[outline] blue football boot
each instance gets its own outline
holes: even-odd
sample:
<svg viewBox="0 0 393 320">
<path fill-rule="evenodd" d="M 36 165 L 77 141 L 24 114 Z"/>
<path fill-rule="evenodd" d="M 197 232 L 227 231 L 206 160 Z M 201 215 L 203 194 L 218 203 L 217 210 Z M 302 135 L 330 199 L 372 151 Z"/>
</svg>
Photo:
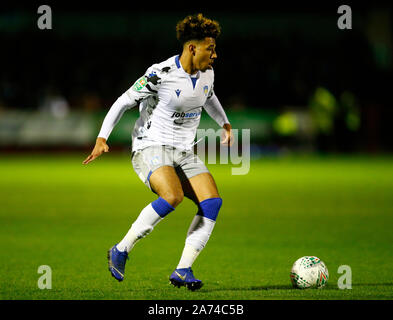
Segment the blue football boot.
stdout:
<svg viewBox="0 0 393 320">
<path fill-rule="evenodd" d="M 109 249 L 107 257 L 108 257 L 108 268 L 114 278 L 119 281 L 123 281 L 124 277 L 126 260 L 129 259 L 127 251 L 121 252 L 117 249 L 115 244 L 111 249 Z"/>
<path fill-rule="evenodd" d="M 203 285 L 202 281 L 195 278 L 192 271 L 191 267 L 187 268 L 176 269 L 169 278 L 171 284 L 179 288 L 182 286 L 186 286 L 188 289 L 192 291 L 200 289 Z"/>
</svg>

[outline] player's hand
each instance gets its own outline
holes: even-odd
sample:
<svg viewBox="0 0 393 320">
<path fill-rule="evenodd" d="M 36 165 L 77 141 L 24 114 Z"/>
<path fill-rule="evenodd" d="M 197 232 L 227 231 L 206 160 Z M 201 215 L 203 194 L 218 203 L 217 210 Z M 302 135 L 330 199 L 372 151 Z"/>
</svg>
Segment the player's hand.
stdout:
<svg viewBox="0 0 393 320">
<path fill-rule="evenodd" d="M 231 125 L 227 123 L 223 125 L 224 130 L 223 135 L 223 139 L 221 142 L 223 145 L 232 146 L 234 139 L 234 138 Z"/>
<path fill-rule="evenodd" d="M 102 138 L 98 137 L 100 138 L 97 138 L 95 146 L 92 152 L 83 162 L 83 164 L 87 164 L 95 159 L 103 153 L 109 151 L 109 148 L 107 144 L 106 143 L 106 139 Z"/>
</svg>

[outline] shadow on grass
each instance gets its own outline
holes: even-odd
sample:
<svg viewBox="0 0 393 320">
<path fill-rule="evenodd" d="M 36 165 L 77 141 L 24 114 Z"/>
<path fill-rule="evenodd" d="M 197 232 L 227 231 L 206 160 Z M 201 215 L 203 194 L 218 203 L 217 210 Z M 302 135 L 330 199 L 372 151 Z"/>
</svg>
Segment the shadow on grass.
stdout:
<svg viewBox="0 0 393 320">
<path fill-rule="evenodd" d="M 270 286 L 262 286 L 240 287 L 226 287 L 214 288 L 210 288 L 207 286 L 203 286 L 201 290 L 197 291 L 200 292 L 204 292 L 225 291 L 250 291 L 271 290 L 282 290 L 295 289 L 290 285 L 274 285 Z M 142 288 L 138 289 L 134 289 L 133 291 L 145 291 L 143 292 L 152 291 L 157 291 L 157 288 Z M 172 285 L 169 287 L 165 289 L 173 289 Z"/>
<path fill-rule="evenodd" d="M 207 288 L 203 288 L 200 290 L 206 292 L 223 291 L 256 291 L 267 290 L 265 291 L 272 290 L 295 290 L 304 291 L 301 289 L 297 289 L 290 285 L 272 285 L 268 286 L 262 286 L 240 287 L 233 287 L 211 288 L 213 289 Z M 392 287 L 393 283 L 389 282 L 390 283 L 368 283 L 352 284 L 352 288 L 371 287 L 375 286 L 376 287 Z M 329 284 L 322 290 L 340 290 L 337 285 L 333 284 Z M 314 290 L 316 289 L 311 289 Z"/>
<path fill-rule="evenodd" d="M 333 283 L 328 283 L 324 288 L 320 289 L 316 289 L 312 288 L 303 290 L 294 288 L 291 284 L 283 285 L 284 284 L 275 285 L 245 286 L 231 287 L 227 286 L 219 287 L 212 287 L 208 285 L 203 286 L 198 292 L 202 293 L 206 293 L 226 291 L 241 291 L 245 292 L 258 291 L 268 291 L 285 290 L 289 290 L 294 292 L 317 291 L 323 290 L 324 291 L 347 291 L 349 294 L 351 290 L 342 290 L 338 288 L 337 284 Z M 393 282 L 389 282 L 387 283 L 358 283 L 352 284 L 352 289 L 367 287 L 393 287 Z M 139 287 L 137 288 L 126 288 L 118 291 L 127 291 L 131 290 L 131 292 L 157 292 L 157 288 L 147 287 Z M 178 288 L 173 288 L 170 284 L 169 286 L 163 290 L 168 291 L 173 291 L 174 289 L 179 290 Z"/>
<path fill-rule="evenodd" d="M 241 287 L 230 287 L 214 288 L 210 289 L 206 288 L 202 288 L 201 291 L 207 292 L 222 291 L 251 291 L 270 290 L 294 290 L 294 288 L 290 285 L 273 285 L 269 286 L 261 286 Z"/>
<path fill-rule="evenodd" d="M 372 286 L 378 286 L 376 287 L 385 286 L 393 286 L 393 283 L 356 283 L 351 285 L 353 286 L 351 287 L 355 287 Z"/>
</svg>

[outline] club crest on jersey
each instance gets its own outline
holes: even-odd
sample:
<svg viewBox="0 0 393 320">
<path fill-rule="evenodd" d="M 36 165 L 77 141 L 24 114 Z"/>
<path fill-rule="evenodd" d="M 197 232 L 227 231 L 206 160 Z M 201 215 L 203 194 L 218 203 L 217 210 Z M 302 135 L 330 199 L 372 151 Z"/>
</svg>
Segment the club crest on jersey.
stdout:
<svg viewBox="0 0 393 320">
<path fill-rule="evenodd" d="M 175 91 L 175 92 L 177 96 L 178 98 L 179 96 L 181 92 L 182 91 L 178 89 L 176 90 Z"/>
<path fill-rule="evenodd" d="M 209 95 L 208 94 L 208 86 L 207 85 L 203 87 L 203 91 L 205 96 Z"/>
</svg>

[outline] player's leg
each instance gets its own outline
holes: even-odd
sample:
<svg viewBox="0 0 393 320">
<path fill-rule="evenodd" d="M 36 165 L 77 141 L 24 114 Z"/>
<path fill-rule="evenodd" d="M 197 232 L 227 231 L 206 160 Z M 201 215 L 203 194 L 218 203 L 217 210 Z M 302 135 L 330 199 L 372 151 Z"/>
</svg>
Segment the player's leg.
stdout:
<svg viewBox="0 0 393 320">
<path fill-rule="evenodd" d="M 183 200 L 183 193 L 180 181 L 173 167 L 173 163 L 171 154 L 167 154 L 167 149 L 162 146 L 149 147 L 138 152 L 133 156 L 132 161 L 135 171 L 144 183 L 154 192 L 160 197 L 147 205 L 141 212 L 127 233 L 121 241 L 110 249 L 108 253 L 109 269 L 114 277 L 121 282 L 124 278 L 125 264 L 129 253 L 137 241 L 149 234 L 159 222 L 177 206 Z"/>
<path fill-rule="evenodd" d="M 119 243 L 116 248 L 120 251 L 126 251 L 129 253 L 137 241 L 148 235 L 161 220 L 168 214 L 173 211 L 178 204 L 183 200 L 183 190 L 179 179 L 173 167 L 171 166 L 162 166 L 157 169 L 149 176 L 150 189 L 160 197 L 147 205 L 141 212 L 124 238 Z"/>
<path fill-rule="evenodd" d="M 181 183 L 177 174 L 173 166 L 162 166 L 155 171 L 151 174 L 150 181 L 151 189 L 157 194 L 168 202 L 171 206 L 175 207 L 182 202 L 184 195 Z"/>
<path fill-rule="evenodd" d="M 198 207 L 198 211 L 193 219 L 188 231 L 183 253 L 178 265 L 178 268 L 187 268 L 191 267 L 196 258 L 206 245 L 214 228 L 218 213 L 222 204 L 222 200 L 218 192 L 214 179 L 210 173 L 202 173 L 182 182 L 184 194 L 193 201 Z"/>
<path fill-rule="evenodd" d="M 214 228 L 217 216 L 222 204 L 222 200 L 219 195 L 215 182 L 212 176 L 209 172 L 204 172 L 190 178 L 182 181 L 184 195 L 193 201 L 198 207 L 198 211 L 191 224 L 188 230 L 184 248 L 178 265 L 176 269 L 172 274 L 170 278 L 171 283 L 177 286 L 183 285 L 185 279 L 188 278 L 190 283 L 185 283 L 189 289 L 194 290 L 198 289 L 202 286 L 202 282 L 194 277 L 191 267 L 194 262 L 207 243 Z"/>
</svg>

